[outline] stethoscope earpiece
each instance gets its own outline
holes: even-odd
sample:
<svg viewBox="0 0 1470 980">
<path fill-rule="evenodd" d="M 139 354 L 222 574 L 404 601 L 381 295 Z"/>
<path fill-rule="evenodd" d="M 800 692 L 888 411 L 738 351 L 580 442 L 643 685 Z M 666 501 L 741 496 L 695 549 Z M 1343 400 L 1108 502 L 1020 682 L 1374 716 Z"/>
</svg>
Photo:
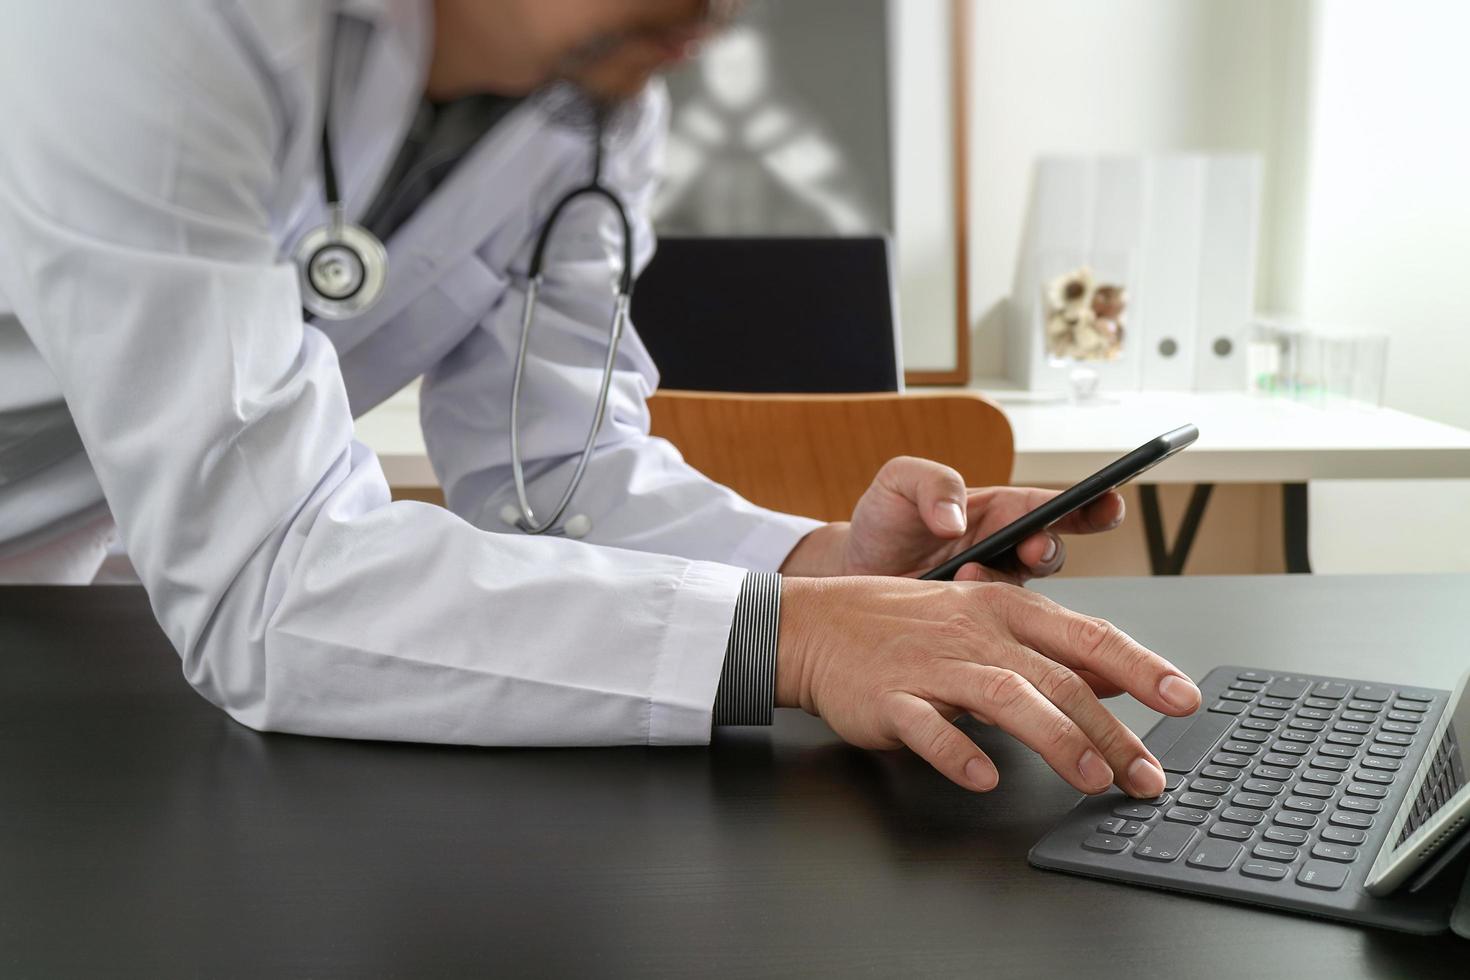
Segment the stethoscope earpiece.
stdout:
<svg viewBox="0 0 1470 980">
<path fill-rule="evenodd" d="M 553 535 L 561 535 L 573 539 L 581 539 L 591 532 L 592 524 L 591 519 L 585 514 L 575 514 L 566 520 L 560 529 L 550 529 L 542 533 Z M 521 531 L 529 533 L 529 527 L 523 517 L 517 504 L 508 503 L 501 508 L 499 515 L 502 522 Z"/>
</svg>

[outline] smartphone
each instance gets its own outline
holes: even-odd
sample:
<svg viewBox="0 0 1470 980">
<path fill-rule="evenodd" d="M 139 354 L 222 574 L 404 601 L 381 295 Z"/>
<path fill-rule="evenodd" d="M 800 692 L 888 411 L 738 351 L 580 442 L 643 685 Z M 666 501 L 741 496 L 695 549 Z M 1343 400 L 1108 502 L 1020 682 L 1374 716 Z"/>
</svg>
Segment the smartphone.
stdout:
<svg viewBox="0 0 1470 980">
<path fill-rule="evenodd" d="M 1063 518 L 1150 469 L 1194 443 L 1199 435 L 1198 428 L 1190 423 L 1165 433 L 1123 456 L 1005 527 L 921 576 L 925 580 L 951 580 L 963 565 L 974 562 L 1005 572 L 1015 572 L 1021 565 L 1015 549 L 1025 539 L 1051 526 Z"/>
</svg>

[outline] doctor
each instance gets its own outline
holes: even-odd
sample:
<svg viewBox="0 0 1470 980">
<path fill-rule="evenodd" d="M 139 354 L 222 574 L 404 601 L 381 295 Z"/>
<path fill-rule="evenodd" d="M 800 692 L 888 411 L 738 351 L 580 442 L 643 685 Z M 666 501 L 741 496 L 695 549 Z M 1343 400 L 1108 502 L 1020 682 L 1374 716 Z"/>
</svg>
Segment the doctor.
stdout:
<svg viewBox="0 0 1470 980">
<path fill-rule="evenodd" d="M 616 354 L 607 413 L 572 505 L 585 540 L 519 533 L 500 514 L 516 504 L 508 412 L 533 242 L 558 197 L 586 181 L 594 166 L 630 212 L 635 270 L 655 246 L 646 218 L 667 108 L 651 78 L 711 29 L 710 0 L 136 0 L 127 4 L 53 0 L 9 7 L 0 47 L 0 321 L 0 577 L 88 582 L 118 532 L 194 688 L 249 727 L 329 736 L 503 745 L 704 743 L 713 724 L 768 721 L 772 705 L 805 707 L 857 746 L 912 749 L 961 786 L 981 792 L 997 785 L 996 767 L 950 720 L 968 712 L 1017 736 L 1077 789 L 1155 795 L 1164 785 L 1156 760 L 1098 699 L 1123 691 L 1170 715 L 1194 711 L 1199 691 L 1180 671 L 1110 626 L 968 567 L 957 584 L 908 578 L 1034 506 L 1043 491 L 965 488 L 951 469 L 912 458 L 886 464 L 848 522 L 828 525 L 759 509 L 687 467 L 671 446 L 646 434 L 655 367 L 631 330 Z M 601 375 L 620 249 L 610 209 L 584 201 L 563 217 L 547 250 L 520 406 L 520 442 L 531 504 L 550 508 L 576 470 Z M 388 245 L 382 297 L 338 320 L 308 315 L 294 252 L 335 204 Z M 450 509 L 391 500 L 376 458 L 353 438 L 353 418 L 421 375 L 424 436 Z M 1105 530 L 1122 519 L 1122 501 L 1111 496 L 1070 521 L 1063 531 Z M 1033 575 L 1056 570 L 1063 547 L 1048 533 L 1021 548 Z M 620 107 L 600 137 L 565 110 L 579 100 Z"/>
</svg>

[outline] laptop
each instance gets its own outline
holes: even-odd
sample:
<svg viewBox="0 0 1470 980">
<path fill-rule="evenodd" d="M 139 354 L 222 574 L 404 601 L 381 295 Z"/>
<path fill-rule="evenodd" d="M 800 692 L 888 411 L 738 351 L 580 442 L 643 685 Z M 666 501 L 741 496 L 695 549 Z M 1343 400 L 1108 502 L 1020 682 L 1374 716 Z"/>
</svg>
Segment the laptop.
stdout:
<svg viewBox="0 0 1470 980">
<path fill-rule="evenodd" d="M 1029 860 L 1038 867 L 1427 935 L 1446 929 L 1470 840 L 1470 760 L 1470 705 L 1465 674 L 1453 692 L 1241 667 L 1218 667 L 1200 682 L 1204 708 L 1189 718 L 1164 718 L 1143 740 L 1166 770 L 1166 791 L 1152 800 L 1135 800 L 1116 790 L 1083 799 L 1062 823 L 1031 849 Z"/>
</svg>

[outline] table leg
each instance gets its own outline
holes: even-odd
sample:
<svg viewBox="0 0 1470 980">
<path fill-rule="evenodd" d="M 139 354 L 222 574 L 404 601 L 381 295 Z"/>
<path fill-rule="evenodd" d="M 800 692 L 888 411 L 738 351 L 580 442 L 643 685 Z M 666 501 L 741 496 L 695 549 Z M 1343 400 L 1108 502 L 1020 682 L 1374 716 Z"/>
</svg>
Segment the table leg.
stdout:
<svg viewBox="0 0 1470 980">
<path fill-rule="evenodd" d="M 1311 573 L 1308 549 L 1308 489 L 1306 483 L 1285 483 L 1283 487 L 1283 530 L 1286 571 L 1290 573 Z"/>
<path fill-rule="evenodd" d="M 1214 485 L 1205 482 L 1194 486 L 1172 550 L 1166 546 L 1157 486 L 1153 484 L 1140 484 L 1139 493 L 1151 572 L 1155 575 L 1180 575 L 1183 571 Z"/>
</svg>

